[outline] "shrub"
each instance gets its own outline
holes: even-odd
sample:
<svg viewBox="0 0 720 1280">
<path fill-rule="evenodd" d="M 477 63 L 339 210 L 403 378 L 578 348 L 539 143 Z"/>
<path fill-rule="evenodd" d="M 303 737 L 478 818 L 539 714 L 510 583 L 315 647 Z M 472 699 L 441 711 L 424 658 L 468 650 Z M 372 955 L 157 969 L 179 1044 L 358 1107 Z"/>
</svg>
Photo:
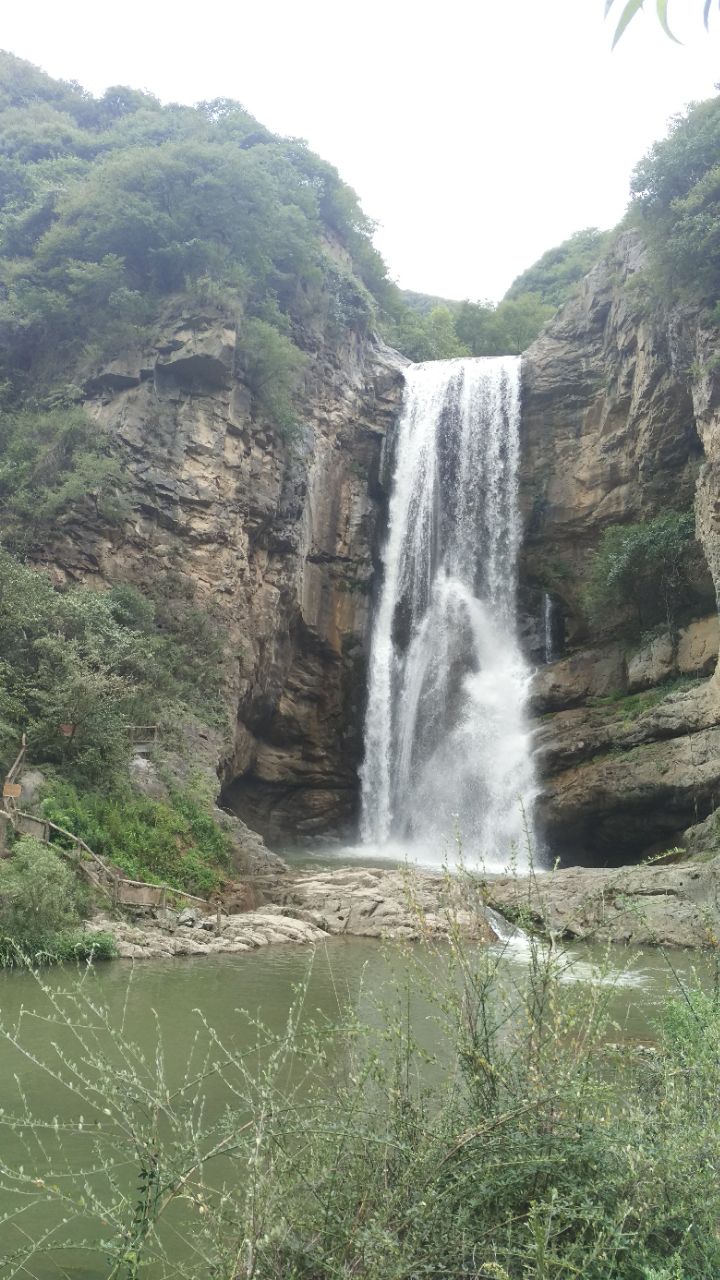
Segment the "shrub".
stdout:
<svg viewBox="0 0 720 1280">
<path fill-rule="evenodd" d="M 6 413 L 0 419 L 0 509 L 10 542 L 22 543 L 52 525 L 63 510 L 78 499 L 92 504 L 95 515 L 114 524 L 124 514 L 122 470 L 112 453 L 107 435 L 79 408 L 47 410 Z"/>
<path fill-rule="evenodd" d="M 66 773 L 90 781 L 111 780 L 129 758 L 128 724 L 177 719 L 184 708 L 196 708 L 207 720 L 217 715 L 217 692 L 222 673 L 223 648 L 211 616 L 199 610 L 187 596 L 158 591 L 156 600 L 125 584 L 105 592 L 74 588 L 62 592 L 54 590 L 49 579 L 0 549 L 0 751 L 9 764 L 21 733 L 27 731 L 33 762 L 58 764 Z M 63 737 L 58 730 L 63 723 L 75 726 L 71 737 Z"/>
<path fill-rule="evenodd" d="M 43 955 L 65 958 L 75 927 L 79 922 L 84 905 L 84 899 L 73 871 L 52 848 L 28 836 L 23 836 L 14 847 L 12 857 L 0 861 L 0 963 L 8 963 L 18 952 L 35 959 Z"/>
<path fill-rule="evenodd" d="M 117 957 L 117 947 L 114 936 L 106 931 L 88 931 L 72 930 L 62 933 L 54 939 L 50 952 L 57 962 L 73 962 L 88 963 Z"/>
<path fill-rule="evenodd" d="M 173 792 L 167 802 L 153 800 L 121 787 L 80 791 L 68 782 L 57 781 L 51 785 L 43 806 L 44 814 L 59 825 L 79 836 L 98 854 L 122 868 L 130 878 L 160 883 L 201 896 L 207 896 L 220 886 L 229 861 L 229 840 L 197 800 L 189 796 Z"/>
<path fill-rule="evenodd" d="M 661 621 L 674 628 L 679 613 L 689 599 L 688 572 L 695 549 L 695 529 L 693 513 L 670 511 L 642 523 L 611 527 L 603 532 L 593 559 L 585 599 L 586 608 L 591 620 L 603 622 L 608 613 L 623 613 L 637 631 L 646 630 Z"/>
<path fill-rule="evenodd" d="M 264 320 L 250 317 L 241 326 L 238 358 L 258 412 L 268 418 L 284 438 L 291 438 L 297 425 L 297 416 L 293 407 L 293 393 L 306 359 L 292 341 Z"/>
<path fill-rule="evenodd" d="M 139 1049 L 118 1027 L 117 1014 L 85 983 L 59 991 L 39 981 L 50 1036 L 40 1048 L 11 1026 L 4 1037 L 64 1083 L 73 1117 L 52 1128 L 51 1114 L 32 1115 L 22 1092 L 15 1110 L 6 1096 L 3 1123 L 14 1141 L 1 1170 L 5 1196 L 42 1217 L 46 1230 L 38 1241 L 19 1234 L 4 1256 L 27 1270 L 59 1257 L 67 1263 L 67 1206 L 72 1207 L 73 1240 L 98 1275 L 206 1280 L 216 1276 L 261 1280 L 437 1280 L 448 1275 L 482 1280 L 705 1280 L 720 1271 L 717 1176 L 720 1000 L 692 987 L 665 1008 L 656 1053 L 608 1044 L 611 988 L 602 964 L 597 982 L 576 984 L 571 963 L 558 947 L 529 940 L 526 968 L 504 968 L 502 948 L 465 946 L 453 932 L 449 948 L 406 954 L 395 991 L 362 1022 L 347 1008 L 338 1026 L 312 1025 L 302 1013 L 308 990 L 301 988 L 284 1030 L 275 1035 L 251 1019 L 253 1051 L 249 1056 L 235 1040 L 237 1013 L 222 1035 L 196 1012 L 197 1028 L 189 1028 L 187 1062 Z M 431 1030 L 419 1045 L 412 1021 Z M 68 1131 L 75 1165 L 67 1166 Z"/>
</svg>

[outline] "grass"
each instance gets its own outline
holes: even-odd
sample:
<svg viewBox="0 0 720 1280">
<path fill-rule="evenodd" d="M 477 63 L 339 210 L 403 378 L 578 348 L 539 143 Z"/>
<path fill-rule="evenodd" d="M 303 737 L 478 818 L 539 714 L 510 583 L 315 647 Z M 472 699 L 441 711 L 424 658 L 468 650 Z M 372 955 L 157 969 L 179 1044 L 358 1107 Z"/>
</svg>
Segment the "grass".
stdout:
<svg viewBox="0 0 720 1280">
<path fill-rule="evenodd" d="M 30 964 L 36 968 L 69 963 L 87 964 L 115 958 L 118 953 L 114 935 L 105 931 L 87 932 L 78 928 L 47 935 L 29 945 L 15 937 L 0 936 L 0 969 L 26 968 Z"/>
<path fill-rule="evenodd" d="M 51 784 L 43 804 L 44 815 L 52 821 L 79 836 L 100 856 L 120 867 L 130 878 L 156 883 L 165 883 L 173 888 L 206 897 L 219 888 L 226 877 L 229 863 L 229 840 L 196 798 L 172 791 L 167 801 L 152 800 L 117 784 L 113 790 L 79 790 L 72 783 L 56 780 Z"/>
</svg>

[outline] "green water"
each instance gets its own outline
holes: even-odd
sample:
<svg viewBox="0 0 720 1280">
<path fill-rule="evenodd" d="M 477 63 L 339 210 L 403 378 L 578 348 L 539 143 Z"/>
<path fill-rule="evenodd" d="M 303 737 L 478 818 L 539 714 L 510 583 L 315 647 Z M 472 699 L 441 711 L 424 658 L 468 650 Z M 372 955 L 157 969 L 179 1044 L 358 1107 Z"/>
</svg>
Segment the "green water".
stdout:
<svg viewBox="0 0 720 1280">
<path fill-rule="evenodd" d="M 377 999 L 390 998 L 421 954 L 430 979 L 446 965 L 442 949 L 429 958 L 422 952 L 379 945 L 372 940 L 334 939 L 313 954 L 306 947 L 276 946 L 237 956 L 145 961 L 133 967 L 124 961 L 106 964 L 84 979 L 93 1006 L 108 1009 L 112 1025 L 123 1023 L 126 1036 L 136 1041 L 151 1063 L 160 1049 L 170 1087 L 178 1087 L 188 1064 L 200 1063 L 213 1026 L 232 1050 L 244 1054 L 251 1073 L 261 1067 L 269 1054 L 268 1038 L 281 1033 L 304 985 L 304 1019 L 335 1021 L 349 1008 L 372 1025 L 382 1017 Z M 656 1006 L 699 961 L 684 952 L 669 957 L 676 974 L 658 951 L 632 957 L 617 950 L 603 979 L 610 993 L 611 1039 L 653 1040 Z M 0 1009 L 4 1028 L 20 1027 L 23 1047 L 55 1068 L 60 1064 L 51 1044 L 58 1032 L 50 1020 L 53 999 L 69 1010 L 62 993 L 74 982 L 73 972 L 57 970 L 44 975 L 45 992 L 29 973 L 0 973 Z M 35 1115 L 50 1121 L 55 1117 L 76 1121 L 83 1103 L 4 1038 L 0 1040 L 0 1107 L 5 1115 L 28 1103 Z M 18 1196 L 0 1188 L 0 1252 L 40 1238 L 50 1225 L 50 1211 L 35 1203 L 18 1211 Z M 60 1265 L 46 1256 L 33 1258 L 18 1275 L 35 1280 L 99 1280 L 97 1266 L 69 1250 Z M 44 1172 L 48 1163 L 39 1141 L 29 1145 L 0 1122 L 0 1166 L 24 1163 L 26 1171 Z M 418 994 L 412 1012 L 418 1041 L 429 1049 L 437 1049 L 438 1030 L 425 997 Z M 602 955 L 584 947 L 575 951 L 565 981 L 584 983 L 597 976 Z M 54 1155 L 49 1164 L 70 1184 L 87 1137 L 70 1134 L 62 1144 L 62 1169 Z M 527 953 L 521 944 L 504 950 L 500 967 L 508 978 L 522 978 Z M 223 1082 L 210 1079 L 204 1093 L 209 1119 L 220 1112 L 228 1099 Z M 61 1053 L 72 1048 L 72 1031 L 66 1031 Z M 3 1223 L 2 1214 L 21 1215 Z"/>
</svg>

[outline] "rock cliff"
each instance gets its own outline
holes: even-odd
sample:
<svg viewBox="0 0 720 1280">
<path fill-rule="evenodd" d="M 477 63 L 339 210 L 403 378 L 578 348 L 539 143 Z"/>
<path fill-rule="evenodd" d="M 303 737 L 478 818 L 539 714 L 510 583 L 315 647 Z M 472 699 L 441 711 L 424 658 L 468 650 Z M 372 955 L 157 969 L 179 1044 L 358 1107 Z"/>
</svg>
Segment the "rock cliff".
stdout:
<svg viewBox="0 0 720 1280">
<path fill-rule="evenodd" d="M 639 237 L 628 231 L 527 353 L 523 367 L 523 431 L 521 495 L 525 526 L 521 573 L 525 632 L 538 669 L 534 685 L 537 756 L 542 791 L 538 805 L 539 829 L 549 851 L 567 861 L 618 862 L 682 841 L 684 829 L 702 819 L 720 802 L 720 691 L 714 677 L 718 648 L 716 592 L 720 582 L 720 384 L 713 364 L 713 337 L 695 312 L 647 306 L 635 284 L 644 257 Z M 665 511 L 694 507 L 699 541 L 690 566 L 682 625 L 659 626 L 649 635 L 629 635 L 623 618 L 612 614 L 588 627 L 584 598 L 592 558 L 604 529 L 611 525 L 644 522 Z M 541 620 L 544 600 L 550 600 L 552 654 L 544 653 Z"/>
<path fill-rule="evenodd" d="M 212 612 L 224 637 L 226 734 L 208 733 L 202 751 L 204 768 L 212 754 L 224 804 L 274 842 L 344 828 L 352 819 L 357 796 L 371 594 L 389 482 L 385 437 L 398 415 L 402 386 L 402 359 L 361 330 L 311 331 L 299 337 L 310 359 L 296 402 L 299 428 L 289 440 L 255 412 L 236 352 L 239 334 L 225 315 L 169 308 L 150 345 L 86 373 L 84 402 L 122 461 L 126 479 L 123 520 L 106 520 L 91 497 L 72 505 L 53 531 L 52 541 L 31 550 L 61 581 L 163 583 Z M 567 862 L 621 862 L 679 842 L 720 803 L 720 684 L 714 676 L 718 650 L 716 590 L 720 582 L 720 377 L 715 367 L 714 337 L 694 312 L 648 306 L 633 285 L 644 257 L 635 234 L 625 233 L 524 357 L 520 492 L 525 531 L 521 563 L 521 606 L 527 647 L 538 668 L 532 692 L 539 780 L 538 827 L 547 849 Z M 590 566 L 604 529 L 695 505 L 698 539 L 680 623 L 630 638 L 619 615 L 588 625 L 584 600 Z M 545 600 L 551 601 L 553 662 L 546 661 L 542 623 Z"/>
<path fill-rule="evenodd" d="M 175 308 L 146 350 L 131 352 L 92 372 L 85 381 L 85 407 L 107 434 L 125 469 L 125 515 L 120 523 L 105 522 L 89 495 L 53 531 L 52 544 L 34 546 L 33 556 L 63 580 L 85 580 L 89 585 L 128 581 L 141 586 L 163 581 L 176 593 L 211 611 L 220 628 L 226 652 L 224 692 L 228 732 L 216 760 L 225 804 L 273 839 L 342 825 L 353 811 L 359 753 L 369 605 L 378 522 L 384 499 L 378 480 L 385 431 L 396 412 L 402 378 L 400 359 L 371 336 L 348 329 L 331 338 L 319 332 L 302 335 L 309 365 L 296 402 L 299 429 L 288 440 L 251 412 L 251 398 L 235 360 L 237 328 L 220 314 L 182 314 Z"/>
</svg>

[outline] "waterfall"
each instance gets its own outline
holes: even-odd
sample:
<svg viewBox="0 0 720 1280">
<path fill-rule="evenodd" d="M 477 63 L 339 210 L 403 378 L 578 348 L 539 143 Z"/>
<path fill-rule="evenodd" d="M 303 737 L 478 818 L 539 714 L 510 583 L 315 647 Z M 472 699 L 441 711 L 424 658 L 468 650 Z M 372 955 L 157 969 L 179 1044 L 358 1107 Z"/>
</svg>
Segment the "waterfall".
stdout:
<svg viewBox="0 0 720 1280">
<path fill-rule="evenodd" d="M 552 663 L 555 659 L 554 645 L 553 641 L 554 619 L 554 614 L 552 598 L 546 591 L 543 595 L 543 619 L 544 641 L 544 660 L 546 664 Z"/>
<path fill-rule="evenodd" d="M 428 362 L 408 368 L 404 410 L 399 426 L 381 588 L 373 625 L 362 781 L 362 836 L 364 843 L 388 850 L 403 844 L 420 860 L 439 862 L 458 840 L 466 860 L 492 867 L 526 859 L 526 830 L 535 788 L 525 706 L 529 673 L 516 634 L 516 579 L 520 529 L 517 498 L 520 389 L 520 359 L 506 357 Z"/>
</svg>

